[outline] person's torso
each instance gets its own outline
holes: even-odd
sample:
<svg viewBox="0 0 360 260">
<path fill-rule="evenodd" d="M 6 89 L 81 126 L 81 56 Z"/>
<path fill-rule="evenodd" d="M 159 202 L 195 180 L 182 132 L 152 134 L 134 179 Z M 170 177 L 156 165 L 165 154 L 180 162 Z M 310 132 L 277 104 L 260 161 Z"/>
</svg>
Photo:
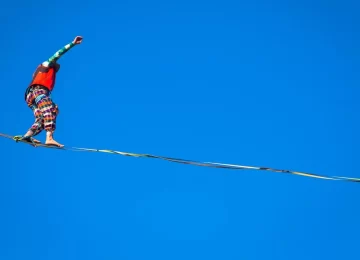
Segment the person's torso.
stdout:
<svg viewBox="0 0 360 260">
<path fill-rule="evenodd" d="M 52 67 L 51 66 L 47 67 L 46 67 L 41 64 L 42 65 L 39 65 L 33 75 L 33 78 L 30 84 L 30 86 L 37 85 L 41 85 L 45 87 L 50 91 L 52 91 L 55 85 L 56 75 L 55 69 Z"/>
</svg>

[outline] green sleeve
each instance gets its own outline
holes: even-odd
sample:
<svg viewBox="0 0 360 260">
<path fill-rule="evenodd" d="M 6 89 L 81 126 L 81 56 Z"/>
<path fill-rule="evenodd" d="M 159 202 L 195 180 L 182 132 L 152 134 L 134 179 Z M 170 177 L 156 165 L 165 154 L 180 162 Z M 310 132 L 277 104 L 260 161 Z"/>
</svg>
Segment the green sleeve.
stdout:
<svg viewBox="0 0 360 260">
<path fill-rule="evenodd" d="M 76 45 L 72 42 L 68 44 L 61 49 L 57 51 L 54 55 L 50 57 L 47 61 L 49 63 L 55 62 L 63 55 L 69 50 Z"/>
</svg>

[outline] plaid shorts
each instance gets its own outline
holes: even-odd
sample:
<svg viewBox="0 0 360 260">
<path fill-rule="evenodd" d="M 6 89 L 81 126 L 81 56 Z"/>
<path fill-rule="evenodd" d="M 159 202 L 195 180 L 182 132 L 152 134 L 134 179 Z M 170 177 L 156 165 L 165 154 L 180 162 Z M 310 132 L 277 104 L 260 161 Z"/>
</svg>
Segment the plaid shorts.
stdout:
<svg viewBox="0 0 360 260">
<path fill-rule="evenodd" d="M 35 120 L 34 124 L 32 125 L 30 129 L 33 133 L 33 136 L 37 135 L 44 129 L 51 132 L 55 131 L 56 127 L 56 119 L 59 112 L 58 106 L 51 99 L 49 91 L 41 86 L 36 85 L 32 87 L 26 96 L 26 102 L 29 108 L 31 108 L 34 114 Z"/>
</svg>

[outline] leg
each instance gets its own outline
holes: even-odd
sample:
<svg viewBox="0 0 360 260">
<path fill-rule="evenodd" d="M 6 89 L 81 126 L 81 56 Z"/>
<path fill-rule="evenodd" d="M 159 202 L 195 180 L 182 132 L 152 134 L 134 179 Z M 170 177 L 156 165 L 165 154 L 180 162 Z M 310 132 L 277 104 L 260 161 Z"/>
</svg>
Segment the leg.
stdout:
<svg viewBox="0 0 360 260">
<path fill-rule="evenodd" d="M 16 141 L 22 140 L 31 143 L 35 146 L 41 142 L 32 137 L 35 136 L 41 132 L 43 128 L 43 121 L 42 116 L 40 110 L 36 108 L 32 108 L 34 113 L 35 118 L 35 122 L 27 132 L 25 135 L 18 135 L 13 138 Z"/>
<path fill-rule="evenodd" d="M 39 134 L 43 129 L 44 128 L 43 123 L 43 117 L 41 112 L 37 107 L 35 101 L 36 98 L 40 95 L 46 94 L 46 93 L 43 89 L 39 89 L 39 88 L 35 86 L 29 93 L 26 97 L 26 102 L 28 106 L 32 111 L 33 113 L 35 118 L 35 122 L 33 124 L 27 132 L 22 138 L 27 139 L 32 142 L 39 143 L 41 142 L 33 138 L 33 136 L 35 136 Z"/>
<path fill-rule="evenodd" d="M 56 146 L 63 147 L 63 145 L 54 140 L 53 136 L 56 129 L 56 120 L 58 112 L 58 108 L 57 107 L 49 97 L 44 98 L 38 102 L 38 108 L 41 112 L 43 120 L 43 125 L 46 132 L 46 144 L 54 145 Z"/>
<path fill-rule="evenodd" d="M 38 135 L 44 128 L 44 122 L 43 117 L 41 111 L 37 108 L 35 107 L 33 110 L 35 121 L 34 123 L 28 131 L 24 136 L 25 137 L 32 137 Z M 40 143 L 39 142 L 39 141 L 34 139 L 33 141 Z"/>
</svg>

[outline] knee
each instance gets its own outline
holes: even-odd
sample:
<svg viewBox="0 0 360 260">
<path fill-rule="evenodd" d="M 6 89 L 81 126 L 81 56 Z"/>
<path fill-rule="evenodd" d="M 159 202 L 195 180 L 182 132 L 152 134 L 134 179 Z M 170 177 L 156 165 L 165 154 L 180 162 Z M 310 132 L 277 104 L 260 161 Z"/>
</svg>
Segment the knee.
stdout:
<svg viewBox="0 0 360 260">
<path fill-rule="evenodd" d="M 54 104 L 53 103 L 52 109 L 52 113 L 53 113 L 55 117 L 59 114 L 60 110 L 59 111 L 58 105 Z"/>
</svg>

